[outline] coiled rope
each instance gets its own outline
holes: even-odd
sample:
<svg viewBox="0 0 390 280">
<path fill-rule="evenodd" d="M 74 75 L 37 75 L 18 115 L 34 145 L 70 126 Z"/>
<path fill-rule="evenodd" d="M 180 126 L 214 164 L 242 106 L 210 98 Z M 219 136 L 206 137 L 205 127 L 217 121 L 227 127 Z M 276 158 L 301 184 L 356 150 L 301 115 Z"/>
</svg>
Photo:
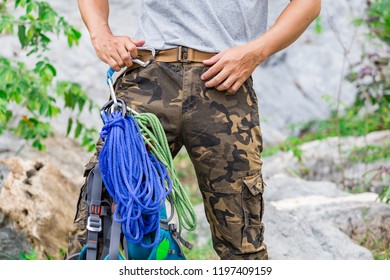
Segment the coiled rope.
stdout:
<svg viewBox="0 0 390 280">
<path fill-rule="evenodd" d="M 142 137 L 139 126 L 133 117 L 127 114 L 124 117 L 120 111 L 115 111 L 110 114 L 105 112 L 101 114 L 104 124 L 100 136 L 105 141 L 99 156 L 99 162 L 102 174 L 102 178 L 108 192 L 114 199 L 117 205 L 114 216 L 114 220 L 121 224 L 123 233 L 129 242 L 140 244 L 147 249 L 154 246 L 159 242 L 160 232 L 160 211 L 167 196 L 172 189 L 172 182 L 168 175 L 166 168 L 152 153 L 148 152 Z M 145 235 L 155 231 L 155 240 L 150 244 L 145 244 L 141 241 Z"/>
<path fill-rule="evenodd" d="M 196 227 L 197 221 L 195 213 L 192 204 L 187 195 L 179 180 L 178 174 L 174 168 L 173 160 L 165 133 L 161 124 L 157 116 L 151 113 L 141 113 L 134 116 L 139 125 L 144 141 L 148 144 L 151 149 L 151 151 L 161 163 L 165 165 L 169 172 L 172 180 L 173 189 L 169 196 L 175 207 L 179 223 L 179 233 L 184 228 L 189 231 L 193 231 Z"/>
<path fill-rule="evenodd" d="M 173 204 L 176 210 L 179 224 L 179 232 L 184 228 L 190 231 L 195 230 L 197 222 L 193 207 L 182 185 L 174 168 L 173 160 L 163 128 L 157 117 L 150 113 L 141 113 L 134 116 L 128 114 L 124 116 L 119 110 L 109 114 L 106 110 L 102 114 L 104 125 L 100 135 L 105 142 L 99 156 L 99 161 L 101 168 L 103 181 L 109 193 L 115 200 L 117 204 L 114 217 L 116 221 L 122 223 L 122 231 L 129 242 L 139 243 L 146 248 L 153 247 L 159 241 L 160 231 L 160 210 L 167 197 Z M 145 235 L 155 231 L 154 243 L 150 244 L 142 244 L 142 239 Z M 145 143 L 150 147 L 150 151 L 146 148 Z"/>
</svg>

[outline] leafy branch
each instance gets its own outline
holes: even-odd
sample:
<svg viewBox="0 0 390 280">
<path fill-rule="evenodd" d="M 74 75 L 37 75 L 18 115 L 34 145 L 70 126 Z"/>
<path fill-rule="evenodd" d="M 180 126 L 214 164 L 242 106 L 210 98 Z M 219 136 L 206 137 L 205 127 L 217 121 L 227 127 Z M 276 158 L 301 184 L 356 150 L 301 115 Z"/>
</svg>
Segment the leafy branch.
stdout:
<svg viewBox="0 0 390 280">
<path fill-rule="evenodd" d="M 27 56 L 33 56 L 37 61 L 34 68 L 29 68 L 25 63 L 0 56 L 0 135 L 6 131 L 10 131 L 26 140 L 32 141 L 32 145 L 43 151 L 45 147 L 42 141 L 54 133 L 49 120 L 61 114 L 61 109 L 58 105 L 57 100 L 63 100 L 66 108 L 72 110 L 72 116 L 68 118 L 67 135 L 73 133 L 73 137 L 81 140 L 81 144 L 90 151 L 95 148 L 96 129 L 87 127 L 80 119 L 80 115 L 87 107 L 90 112 L 97 107 L 82 88 L 80 84 L 69 81 L 56 81 L 57 70 L 45 54 L 52 40 L 50 36 L 66 36 L 69 48 L 78 45 L 81 33 L 56 12 L 49 3 L 43 1 L 29 0 L 19 0 L 13 1 L 1 0 L 0 5 L 0 36 L 11 36 L 17 34 L 21 48 L 27 51 Z M 18 116 L 12 112 L 16 105 L 17 109 L 23 109 L 23 114 Z"/>
</svg>

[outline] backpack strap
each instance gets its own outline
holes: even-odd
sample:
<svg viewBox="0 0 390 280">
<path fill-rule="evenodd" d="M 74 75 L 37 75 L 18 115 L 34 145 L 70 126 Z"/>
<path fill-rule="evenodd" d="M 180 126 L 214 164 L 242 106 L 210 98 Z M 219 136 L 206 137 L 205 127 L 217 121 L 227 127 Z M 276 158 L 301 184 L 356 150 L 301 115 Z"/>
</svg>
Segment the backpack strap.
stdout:
<svg viewBox="0 0 390 280">
<path fill-rule="evenodd" d="M 86 224 L 87 232 L 86 257 L 87 260 L 96 260 L 98 251 L 98 236 L 102 229 L 101 210 L 101 199 L 103 184 L 101 176 L 98 162 L 90 172 L 87 184 L 88 189 L 87 194 L 87 199 L 89 207 L 88 211 L 87 226 Z"/>
<path fill-rule="evenodd" d="M 106 203 L 110 206 L 102 206 L 103 226 L 103 248 L 102 250 L 100 259 L 103 260 L 105 259 L 109 252 L 110 240 L 111 231 L 112 219 L 112 205 L 114 204 L 106 200 L 101 202 L 103 203 L 101 204 Z"/>
</svg>

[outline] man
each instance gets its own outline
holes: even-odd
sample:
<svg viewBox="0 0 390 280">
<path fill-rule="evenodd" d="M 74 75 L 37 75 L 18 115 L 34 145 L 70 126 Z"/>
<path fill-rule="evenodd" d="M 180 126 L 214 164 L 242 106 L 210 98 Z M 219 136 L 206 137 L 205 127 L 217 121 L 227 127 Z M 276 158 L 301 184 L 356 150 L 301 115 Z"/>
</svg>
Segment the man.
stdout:
<svg viewBox="0 0 390 280">
<path fill-rule="evenodd" d="M 89 31 L 92 43 L 99 58 L 117 71 L 127 66 L 127 71 L 116 80 L 116 94 L 135 110 L 151 112 L 158 116 L 165 130 L 174 157 L 184 144 L 193 162 L 204 203 L 206 215 L 211 229 L 214 248 L 221 259 L 268 259 L 267 248 L 263 241 L 264 229 L 262 218 L 264 210 L 263 201 L 264 184 L 262 179 L 260 154 L 262 150 L 262 140 L 259 120 L 257 98 L 252 86 L 251 73 L 267 58 L 293 43 L 320 13 L 321 0 L 295 0 L 290 2 L 270 29 L 266 29 L 267 0 L 206 0 L 190 1 L 168 0 L 144 0 L 135 39 L 112 34 L 108 23 L 109 9 L 108 0 L 78 0 L 81 15 Z M 73 230 L 70 235 L 70 254 L 80 250 L 85 243 L 85 219 L 87 211 L 85 204 L 80 200 Z M 131 60 L 140 54 L 137 49 L 145 44 L 158 50 L 156 61 L 145 68 L 136 67 Z M 100 140 L 95 156 L 87 166 L 85 175 L 95 164 L 102 144 Z M 85 185 L 80 192 L 83 198 Z"/>
</svg>

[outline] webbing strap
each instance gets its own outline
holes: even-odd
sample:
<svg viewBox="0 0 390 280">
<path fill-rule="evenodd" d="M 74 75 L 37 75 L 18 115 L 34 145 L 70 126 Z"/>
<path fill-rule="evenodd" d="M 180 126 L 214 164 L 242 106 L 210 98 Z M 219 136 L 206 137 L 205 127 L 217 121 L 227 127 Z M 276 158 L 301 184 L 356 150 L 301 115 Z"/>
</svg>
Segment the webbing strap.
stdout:
<svg viewBox="0 0 390 280">
<path fill-rule="evenodd" d="M 103 226 L 104 224 L 103 231 L 103 240 L 104 240 L 102 253 L 101 254 L 101 260 L 104 260 L 107 255 L 109 254 L 110 238 L 111 232 L 111 228 L 112 220 L 110 215 L 107 215 L 103 217 Z"/>
<path fill-rule="evenodd" d="M 96 260 L 97 256 L 98 248 L 98 237 L 99 233 L 102 229 L 102 224 L 100 216 L 101 212 L 101 204 L 102 184 L 103 184 L 99 168 L 99 164 L 97 163 L 90 173 L 88 179 L 87 185 L 88 189 L 87 194 L 89 208 L 88 212 L 87 227 L 87 241 L 86 248 L 87 246 L 86 259 L 89 260 Z"/>
<path fill-rule="evenodd" d="M 109 258 L 109 260 L 118 260 L 119 256 L 119 250 L 121 234 L 121 223 L 115 221 L 113 217 L 112 222 L 110 238 Z M 115 215 L 115 213 L 112 214 Z"/>
</svg>

